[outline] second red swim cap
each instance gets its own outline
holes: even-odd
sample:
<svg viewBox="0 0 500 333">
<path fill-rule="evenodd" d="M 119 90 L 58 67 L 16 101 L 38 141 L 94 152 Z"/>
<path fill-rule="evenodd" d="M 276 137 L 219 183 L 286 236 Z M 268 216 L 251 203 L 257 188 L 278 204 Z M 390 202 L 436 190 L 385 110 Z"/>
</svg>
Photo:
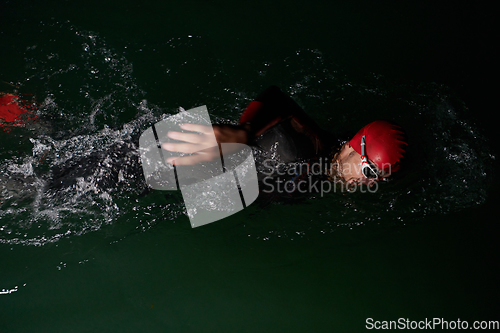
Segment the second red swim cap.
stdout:
<svg viewBox="0 0 500 333">
<path fill-rule="evenodd" d="M 8 131 L 10 127 L 15 126 L 19 126 L 23 124 L 23 121 L 36 118 L 36 117 L 33 113 L 29 111 L 30 105 L 29 103 L 20 99 L 19 96 L 12 94 L 4 94 L 0 93 L 0 127 L 2 127 Z"/>
<path fill-rule="evenodd" d="M 380 169 L 389 174 L 399 169 L 399 163 L 403 156 L 406 150 L 407 143 L 402 129 L 398 126 L 389 122 L 379 120 L 371 123 L 362 128 L 349 142 L 349 143 L 357 153 L 361 154 L 361 141 L 363 136 L 365 136 L 366 150 L 366 157 Z"/>
</svg>

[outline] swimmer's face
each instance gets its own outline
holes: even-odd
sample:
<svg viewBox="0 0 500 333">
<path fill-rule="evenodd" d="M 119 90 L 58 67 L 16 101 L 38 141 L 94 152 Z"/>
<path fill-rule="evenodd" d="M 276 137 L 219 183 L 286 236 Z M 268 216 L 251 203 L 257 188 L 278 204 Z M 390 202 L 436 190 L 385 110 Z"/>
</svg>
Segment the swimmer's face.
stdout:
<svg viewBox="0 0 500 333">
<path fill-rule="evenodd" d="M 364 182 L 366 183 L 371 181 L 364 176 L 362 172 L 362 164 L 361 155 L 352 148 L 347 141 L 341 148 L 339 152 L 334 155 L 333 162 L 333 169 L 334 176 L 340 178 L 344 182 L 349 185 L 351 184 Z"/>
</svg>

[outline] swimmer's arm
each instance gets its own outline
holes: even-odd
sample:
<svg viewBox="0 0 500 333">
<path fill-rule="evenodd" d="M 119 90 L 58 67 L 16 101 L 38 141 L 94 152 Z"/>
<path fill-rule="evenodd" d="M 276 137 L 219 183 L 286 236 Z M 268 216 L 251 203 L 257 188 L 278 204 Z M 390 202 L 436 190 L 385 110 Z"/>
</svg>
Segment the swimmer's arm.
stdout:
<svg viewBox="0 0 500 333">
<path fill-rule="evenodd" d="M 181 142 L 175 143 L 170 142 L 162 144 L 162 148 L 169 151 L 191 154 L 191 155 L 179 157 L 171 157 L 166 160 L 167 163 L 178 165 L 190 165 L 202 162 L 210 161 L 221 157 L 219 146 L 220 143 L 236 143 L 247 144 L 249 141 L 249 131 L 243 126 L 221 125 L 208 126 L 193 124 L 183 124 L 179 127 L 190 132 L 179 132 L 171 131 L 166 135 L 170 138 Z"/>
<path fill-rule="evenodd" d="M 277 124 L 284 121 L 291 121 L 293 126 L 298 132 L 317 133 L 321 132 L 320 128 L 291 97 L 284 93 L 276 86 L 271 86 L 265 90 L 253 101 L 249 104 L 243 113 L 240 118 L 240 124 L 247 126 L 250 134 L 250 142 L 254 138 L 259 136 Z"/>
</svg>

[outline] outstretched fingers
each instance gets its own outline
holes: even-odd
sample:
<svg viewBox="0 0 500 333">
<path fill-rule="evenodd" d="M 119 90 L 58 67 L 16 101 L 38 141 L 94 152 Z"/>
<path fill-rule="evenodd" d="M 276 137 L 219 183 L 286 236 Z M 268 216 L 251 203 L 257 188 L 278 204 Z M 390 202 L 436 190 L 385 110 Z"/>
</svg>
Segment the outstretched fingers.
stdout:
<svg viewBox="0 0 500 333">
<path fill-rule="evenodd" d="M 206 147 L 198 144 L 186 143 L 173 143 L 169 142 L 171 143 L 164 143 L 161 145 L 163 149 L 173 152 L 188 153 L 194 153 L 204 149 L 206 149 Z"/>
<path fill-rule="evenodd" d="M 207 162 L 212 161 L 217 158 L 220 158 L 220 151 L 218 146 L 198 151 L 194 154 L 186 156 L 178 157 L 170 157 L 166 159 L 167 163 L 175 165 L 191 165 L 203 162 Z"/>
<path fill-rule="evenodd" d="M 209 126 L 197 124 L 185 123 L 186 124 L 181 124 L 180 127 L 185 130 L 206 134 L 211 134 L 213 133 L 213 129 L 212 126 Z"/>
<path fill-rule="evenodd" d="M 172 132 L 168 132 L 167 136 L 172 139 L 185 142 L 187 143 L 196 144 L 204 144 L 211 143 L 207 141 L 211 141 L 207 135 L 195 133 L 187 133 L 171 131 Z"/>
</svg>

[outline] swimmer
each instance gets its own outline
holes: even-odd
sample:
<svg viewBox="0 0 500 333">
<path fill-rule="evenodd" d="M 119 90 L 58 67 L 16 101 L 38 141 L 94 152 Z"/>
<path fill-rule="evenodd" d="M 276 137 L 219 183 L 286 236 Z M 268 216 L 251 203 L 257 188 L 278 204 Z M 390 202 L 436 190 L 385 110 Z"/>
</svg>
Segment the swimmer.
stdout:
<svg viewBox="0 0 500 333">
<path fill-rule="evenodd" d="M 210 160 L 219 156 L 218 143 L 227 143 L 231 142 L 247 144 L 257 148 L 261 154 L 275 161 L 274 165 L 287 164 L 297 165 L 298 162 L 306 161 L 310 165 L 319 162 L 323 176 L 333 181 L 339 181 L 347 185 L 358 184 L 373 185 L 373 182 L 386 180 L 400 168 L 400 163 L 405 153 L 407 144 L 402 129 L 398 126 L 389 122 L 380 120 L 372 122 L 364 127 L 350 140 L 342 144 L 322 129 L 288 96 L 278 88 L 273 86 L 266 90 L 250 103 L 240 118 L 239 126 L 219 125 L 212 126 L 217 143 L 209 140 L 210 127 L 193 124 L 185 124 L 180 127 L 190 133 L 169 132 L 167 136 L 181 142 L 177 143 L 164 143 L 162 148 L 170 151 L 192 154 L 186 156 L 167 159 L 167 162 L 176 165 L 188 165 Z M 289 173 L 295 179 L 304 178 L 304 171 Z"/>
<path fill-rule="evenodd" d="M 200 163 L 220 156 L 218 143 L 242 143 L 251 146 L 254 153 L 259 181 L 265 185 L 287 181 L 299 182 L 312 181 L 320 178 L 344 184 L 357 183 L 369 184 L 389 178 L 399 167 L 407 145 L 400 128 L 388 122 L 378 121 L 371 123 L 364 127 L 348 142 L 343 142 L 322 129 L 301 109 L 299 105 L 277 87 L 273 86 L 263 92 L 249 104 L 241 116 L 238 125 L 216 125 L 209 127 L 193 124 L 186 124 L 181 127 L 190 133 L 170 132 L 168 136 L 180 142 L 164 144 L 162 148 L 170 151 L 188 153 L 189 155 L 167 160 L 168 163 L 179 165 Z M 119 184 L 131 184 L 141 192 L 147 188 L 143 175 L 138 148 L 139 133 L 135 133 L 129 140 L 121 140 L 101 150 L 97 147 L 85 155 L 51 167 L 43 177 L 47 181 L 44 186 L 45 190 L 65 197 L 68 188 L 77 188 L 80 179 L 95 185 L 98 189 L 113 189 Z M 2 181 L 0 187 L 0 197 L 14 198 L 24 189 L 11 182 Z M 11 107 L 16 95 L 4 93 L 6 104 L 2 104 Z M 213 129 L 217 142 L 209 142 L 207 134 Z M 314 165 L 320 165 L 320 173 L 315 170 Z M 261 187 L 261 192 L 268 193 L 265 187 Z M 288 168 L 286 173 L 282 172 L 281 167 Z M 315 177 L 308 177 L 312 170 Z M 24 110 L 17 105 L 15 110 Z M 300 168 L 305 164 L 307 168 Z"/>
</svg>

